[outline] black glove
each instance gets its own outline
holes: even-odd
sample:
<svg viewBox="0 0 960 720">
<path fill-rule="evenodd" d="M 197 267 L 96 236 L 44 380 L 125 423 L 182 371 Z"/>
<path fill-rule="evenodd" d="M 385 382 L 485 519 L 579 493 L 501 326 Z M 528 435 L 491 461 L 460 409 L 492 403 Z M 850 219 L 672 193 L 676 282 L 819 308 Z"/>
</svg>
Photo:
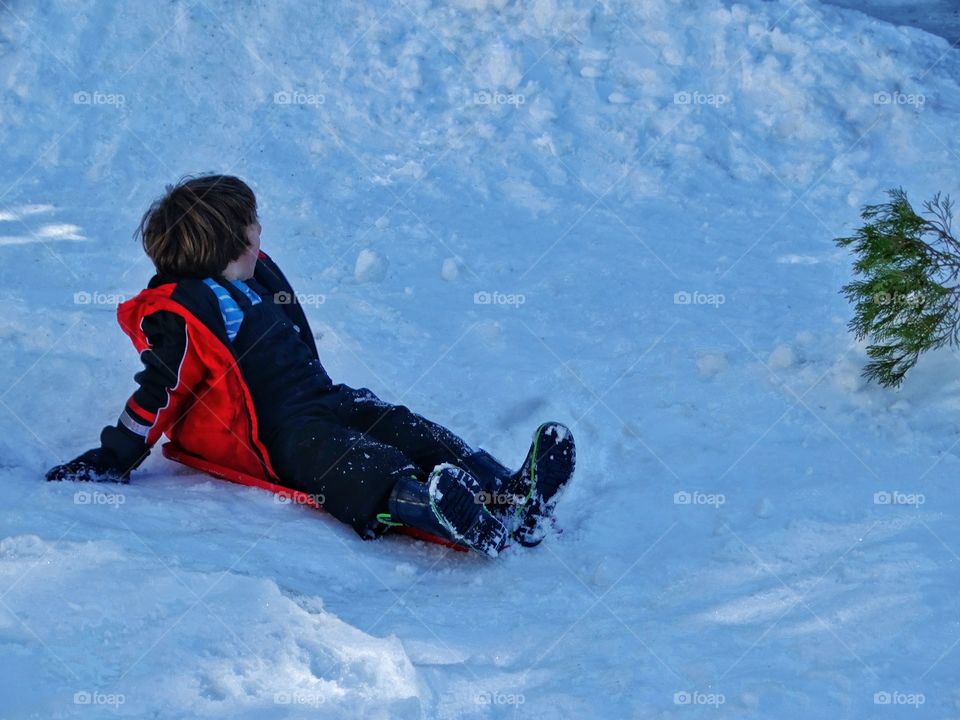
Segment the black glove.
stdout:
<svg viewBox="0 0 960 720">
<path fill-rule="evenodd" d="M 64 480 L 125 483 L 129 482 L 129 471 L 118 468 L 114 454 L 102 448 L 95 448 L 84 453 L 70 462 L 52 468 L 46 474 L 46 480 L 51 481 L 60 481 Z"/>
</svg>

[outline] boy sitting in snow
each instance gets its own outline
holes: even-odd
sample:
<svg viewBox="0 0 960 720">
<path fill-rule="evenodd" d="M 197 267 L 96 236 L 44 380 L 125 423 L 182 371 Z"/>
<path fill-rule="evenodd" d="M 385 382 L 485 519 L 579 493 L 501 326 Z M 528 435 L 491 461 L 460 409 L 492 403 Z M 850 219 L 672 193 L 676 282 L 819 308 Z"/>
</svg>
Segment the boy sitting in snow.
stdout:
<svg viewBox="0 0 960 720">
<path fill-rule="evenodd" d="M 264 486 L 281 486 L 321 498 L 324 509 L 366 538 L 378 537 L 391 527 L 407 526 L 494 557 L 512 540 L 529 547 L 542 541 L 558 497 L 574 471 L 575 451 L 571 432 L 558 422 L 540 425 L 523 466 L 514 473 L 482 449 L 474 450 L 449 430 L 403 407 L 385 403 L 369 390 L 333 383 L 321 364 L 307 319 L 284 275 L 260 248 L 260 229 L 254 192 L 237 177 L 215 175 L 188 179 L 173 187 L 145 213 L 138 231 L 157 272 L 144 291 L 118 308 L 118 319 L 140 353 L 145 368 L 134 377 L 139 386 L 127 402 L 117 424 L 101 431 L 101 446 L 47 472 L 47 480 L 128 481 L 130 471 L 140 465 L 163 433 L 169 437 L 164 454 L 229 479 L 253 478 Z"/>
</svg>

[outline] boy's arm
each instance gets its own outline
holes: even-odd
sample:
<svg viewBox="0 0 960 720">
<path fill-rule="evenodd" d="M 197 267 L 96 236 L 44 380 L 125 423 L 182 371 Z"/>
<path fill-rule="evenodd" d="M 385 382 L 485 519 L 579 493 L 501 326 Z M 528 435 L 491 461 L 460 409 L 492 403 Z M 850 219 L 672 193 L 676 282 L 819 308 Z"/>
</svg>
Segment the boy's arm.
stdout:
<svg viewBox="0 0 960 720">
<path fill-rule="evenodd" d="M 104 428 L 100 436 L 101 446 L 88 451 L 70 462 L 51 469 L 46 476 L 48 480 L 101 480 L 127 482 L 130 471 L 142 463 L 161 434 L 178 419 L 169 412 L 180 403 L 171 403 L 171 396 L 174 390 L 185 391 L 180 382 L 180 371 L 187 349 L 187 337 L 184 319 L 176 313 L 159 311 L 143 318 L 142 327 L 150 345 L 140 356 L 145 368 L 134 376 L 138 386 L 127 402 L 116 424 Z"/>
</svg>

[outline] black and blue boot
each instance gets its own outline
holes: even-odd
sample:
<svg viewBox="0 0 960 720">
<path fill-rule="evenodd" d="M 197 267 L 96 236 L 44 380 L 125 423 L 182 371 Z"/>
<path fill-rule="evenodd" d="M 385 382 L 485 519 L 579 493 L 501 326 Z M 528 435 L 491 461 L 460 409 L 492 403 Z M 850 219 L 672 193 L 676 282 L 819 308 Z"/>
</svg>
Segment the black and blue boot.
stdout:
<svg viewBox="0 0 960 720">
<path fill-rule="evenodd" d="M 489 557 L 496 557 L 508 543 L 508 533 L 502 522 L 490 512 L 481 500 L 483 489 L 469 472 L 450 464 L 442 464 L 435 467 L 425 482 L 413 477 L 402 478 L 394 487 L 389 499 L 389 516 L 391 521 L 414 527 L 448 539 Z"/>
<path fill-rule="evenodd" d="M 575 446 L 571 430 L 561 423 L 547 422 L 537 428 L 530 448 L 522 466 L 516 471 L 511 471 L 485 450 L 479 450 L 466 459 L 464 465 L 482 485 L 482 499 L 488 510 L 504 524 L 514 541 L 531 548 L 541 543 L 550 528 L 556 504 L 573 475 L 576 461 Z"/>
</svg>

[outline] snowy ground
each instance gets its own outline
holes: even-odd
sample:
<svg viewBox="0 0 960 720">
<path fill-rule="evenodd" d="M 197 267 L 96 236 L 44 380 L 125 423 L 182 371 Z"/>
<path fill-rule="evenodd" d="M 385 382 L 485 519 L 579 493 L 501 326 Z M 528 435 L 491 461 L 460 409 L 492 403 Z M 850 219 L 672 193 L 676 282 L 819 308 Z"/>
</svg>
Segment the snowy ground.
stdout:
<svg viewBox="0 0 960 720">
<path fill-rule="evenodd" d="M 827 0 L 831 3 L 845 8 L 856 9 L 890 23 L 914 26 L 944 37 L 953 45 L 960 43 L 960 4 L 955 0 L 880 0 Z"/>
<path fill-rule="evenodd" d="M 849 277 L 850 261 L 830 240 L 855 228 L 859 207 L 901 184 L 917 202 L 940 190 L 956 194 L 960 61 L 945 39 L 816 2 L 504 1 L 237 4 L 222 0 L 87 4 L 73 0 L 42 8 L 3 4 L 1 25 L 0 338 L 0 718 L 394 717 L 811 718 L 960 717 L 960 527 L 957 357 L 948 350 L 923 359 L 898 393 L 866 385 L 858 378 L 865 356 L 846 331 L 849 309 L 837 291 Z M 252 183 L 260 198 L 264 245 L 304 294 L 330 375 L 435 418 L 512 464 L 520 461 L 536 423 L 550 418 L 570 423 L 578 439 L 579 474 L 558 511 L 566 531 L 537 548 L 491 562 L 402 539 L 365 543 L 326 516 L 178 468 L 155 453 L 126 488 L 42 483 L 43 470 L 91 446 L 130 392 L 138 360 L 114 320 L 114 303 L 144 286 L 151 268 L 129 236 L 149 202 L 180 175 L 202 171 L 235 172 Z"/>
</svg>

